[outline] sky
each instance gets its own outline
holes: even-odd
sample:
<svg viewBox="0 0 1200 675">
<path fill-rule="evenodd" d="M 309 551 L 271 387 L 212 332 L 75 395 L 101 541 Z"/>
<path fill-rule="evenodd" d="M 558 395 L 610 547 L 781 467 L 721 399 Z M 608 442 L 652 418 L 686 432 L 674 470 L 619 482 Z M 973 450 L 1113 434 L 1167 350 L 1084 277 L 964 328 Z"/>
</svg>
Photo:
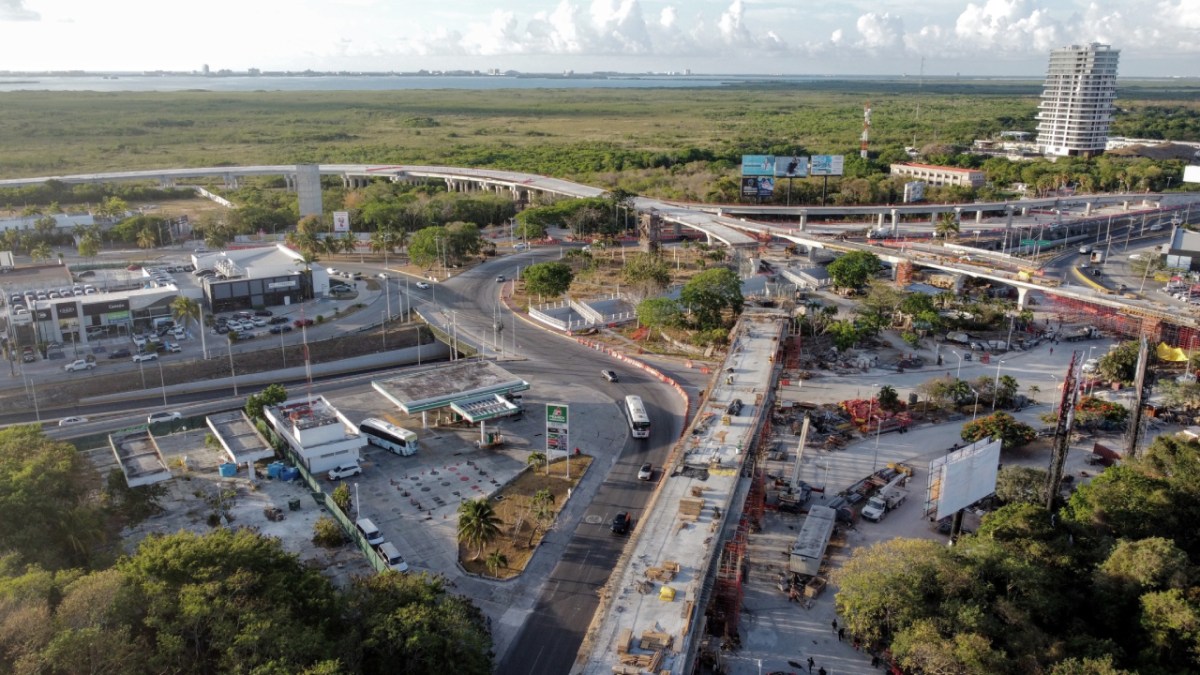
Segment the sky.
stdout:
<svg viewBox="0 0 1200 675">
<path fill-rule="evenodd" d="M 924 75 L 1044 76 L 1049 51 L 1059 46 L 1100 42 L 1121 50 L 1119 76 L 1200 76 L 1200 0 L 664 0 L 208 0 L 191 3 L 153 0 L 0 0 L 0 71 L 82 70 L 115 71 L 230 69 L 352 71 L 489 70 L 554 73 L 598 71 L 713 74 Z"/>
</svg>

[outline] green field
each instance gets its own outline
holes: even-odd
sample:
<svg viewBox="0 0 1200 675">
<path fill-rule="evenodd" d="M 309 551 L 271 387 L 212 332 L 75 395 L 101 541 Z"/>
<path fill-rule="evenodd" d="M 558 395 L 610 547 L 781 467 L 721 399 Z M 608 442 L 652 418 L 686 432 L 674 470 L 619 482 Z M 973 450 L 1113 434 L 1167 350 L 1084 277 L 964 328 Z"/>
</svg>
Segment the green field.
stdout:
<svg viewBox="0 0 1200 675">
<path fill-rule="evenodd" d="M 616 185 L 617 179 L 643 194 L 671 185 L 669 192 L 694 193 L 704 181 L 735 168 L 740 154 L 857 153 L 864 103 L 873 107 L 872 150 L 877 151 L 937 143 L 963 144 L 1002 130 L 1034 130 L 1039 82 L 927 80 L 904 79 L 890 82 L 838 81 L 688 89 L 543 89 L 213 93 L 204 91 L 169 93 L 20 92 L 0 93 L 0 178 L 106 170 L 283 163 L 441 163 L 520 170 Z M 1200 82 L 1193 80 L 1123 83 L 1120 115 L 1113 135 L 1135 135 L 1148 110 L 1168 110 L 1177 134 L 1200 136 L 1197 116 Z"/>
</svg>

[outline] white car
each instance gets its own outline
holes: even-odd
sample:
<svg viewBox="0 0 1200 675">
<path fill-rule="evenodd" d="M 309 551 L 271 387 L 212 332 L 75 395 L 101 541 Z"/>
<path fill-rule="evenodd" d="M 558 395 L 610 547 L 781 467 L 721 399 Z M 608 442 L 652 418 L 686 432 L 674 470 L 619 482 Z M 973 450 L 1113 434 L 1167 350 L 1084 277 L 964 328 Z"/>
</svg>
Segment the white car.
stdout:
<svg viewBox="0 0 1200 675">
<path fill-rule="evenodd" d="M 255 327 L 263 327 L 267 326 L 268 322 L 266 318 L 262 317 L 257 317 L 252 320 L 252 325 Z"/>
<path fill-rule="evenodd" d="M 336 276 L 341 274 L 340 270 L 334 267 L 330 267 L 326 269 L 329 276 Z"/>
<path fill-rule="evenodd" d="M 152 425 L 157 423 L 177 421 L 182 420 L 182 414 L 177 411 L 173 411 L 169 412 L 159 412 L 149 415 L 146 423 Z"/>
<path fill-rule="evenodd" d="M 431 288 L 431 285 L 427 282 L 423 281 L 419 281 L 415 284 L 418 289 L 426 290 Z"/>
<path fill-rule="evenodd" d="M 134 354 L 132 357 L 132 362 L 136 363 L 148 361 L 153 361 L 158 359 L 158 355 L 155 351 L 150 353 L 146 353 Z"/>
<path fill-rule="evenodd" d="M 1099 361 L 1096 359 L 1089 359 L 1082 365 L 1082 372 L 1086 374 L 1090 374 L 1094 373 L 1098 371 Z"/>
<path fill-rule="evenodd" d="M 379 279 L 384 279 L 384 280 L 388 279 L 388 275 L 385 272 L 381 272 L 376 275 Z"/>
<path fill-rule="evenodd" d="M 1140 260 L 1143 258 L 1142 254 L 1136 253 L 1135 253 L 1128 256 L 1129 260 L 1138 261 L 1136 260 Z"/>
<path fill-rule="evenodd" d="M 341 464 L 335 467 L 328 472 L 328 476 L 329 480 L 334 481 L 344 478 L 360 474 L 362 473 L 362 468 L 355 462 Z"/>
<path fill-rule="evenodd" d="M 72 416 L 63 418 L 58 422 L 58 426 L 67 426 L 89 422 L 87 417 Z"/>
<path fill-rule="evenodd" d="M 165 342 L 164 347 L 167 352 L 173 353 L 177 353 L 181 352 L 181 347 L 177 344 L 173 342 Z"/>
<path fill-rule="evenodd" d="M 83 370 L 90 370 L 94 368 L 95 364 L 82 359 L 78 359 L 64 366 L 64 370 L 67 372 L 71 372 Z"/>
</svg>

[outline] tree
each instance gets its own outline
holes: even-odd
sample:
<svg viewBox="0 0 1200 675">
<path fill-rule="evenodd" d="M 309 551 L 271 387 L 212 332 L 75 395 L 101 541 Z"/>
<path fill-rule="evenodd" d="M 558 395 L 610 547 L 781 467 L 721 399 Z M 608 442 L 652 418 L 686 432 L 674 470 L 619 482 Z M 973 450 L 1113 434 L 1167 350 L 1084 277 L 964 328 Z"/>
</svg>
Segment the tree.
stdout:
<svg viewBox="0 0 1200 675">
<path fill-rule="evenodd" d="M 138 231 L 136 238 L 136 243 L 140 248 L 148 250 L 154 248 L 158 245 L 158 235 L 151 227 L 144 227 Z"/>
<path fill-rule="evenodd" d="M 657 297 L 644 300 L 637 305 L 636 313 L 639 324 L 656 329 L 661 329 L 678 325 L 682 318 L 682 310 L 678 302 L 670 298 L 662 297 Z"/>
<path fill-rule="evenodd" d="M 1002 442 L 1002 449 L 1009 450 L 1019 447 L 1033 441 L 1036 437 L 1036 432 L 1032 427 L 1017 420 L 1007 413 L 998 412 L 964 424 L 960 435 L 963 440 L 972 443 L 990 437 L 994 439 L 999 438 Z"/>
<path fill-rule="evenodd" d="M 721 327 L 724 323 L 723 315 L 727 310 L 735 318 L 741 313 L 744 303 L 740 281 L 734 272 L 726 268 L 717 268 L 702 272 L 693 277 L 682 289 L 680 295 L 680 303 L 690 311 L 696 328 L 703 330 Z"/>
<path fill-rule="evenodd" d="M 508 566 L 508 559 L 505 554 L 498 550 L 492 550 L 485 559 L 485 564 L 490 574 L 496 576 L 499 570 Z"/>
<path fill-rule="evenodd" d="M 42 433 L 39 425 L 17 425 L 0 430 L 0 511 L 6 515 L 0 521 L 0 539 L 4 549 L 18 555 L 22 563 L 38 564 L 51 570 L 84 565 L 93 560 L 116 533 L 106 530 L 103 510 L 93 498 L 95 488 L 90 479 L 93 473 L 87 462 L 71 444 L 48 439 Z"/>
<path fill-rule="evenodd" d="M 837 320 L 829 323 L 826 331 L 832 338 L 835 347 L 839 350 L 844 351 L 853 347 L 863 338 L 858 326 L 854 322 L 845 320 Z"/>
<path fill-rule="evenodd" d="M 51 258 L 53 254 L 51 247 L 45 242 L 40 242 L 30 250 L 30 256 L 33 261 L 37 262 Z"/>
<path fill-rule="evenodd" d="M 535 493 L 531 499 L 530 504 L 531 512 L 537 525 L 531 532 L 530 539 L 527 545 L 532 545 L 532 542 L 538 531 L 545 531 L 553 521 L 556 515 L 556 510 L 554 509 L 555 499 L 554 495 L 549 489 L 543 488 Z"/>
<path fill-rule="evenodd" d="M 948 562 L 946 547 L 934 541 L 898 538 L 856 550 L 853 556 L 840 568 L 833 572 L 832 577 L 839 590 L 834 600 L 836 609 L 848 631 L 869 644 L 880 642 L 887 643 L 898 633 L 921 619 L 938 615 L 937 592 L 939 581 Z"/>
<path fill-rule="evenodd" d="M 622 267 L 622 276 L 624 283 L 638 291 L 643 297 L 659 292 L 669 284 L 671 279 L 670 266 L 659 256 L 639 252 L 627 258 Z"/>
<path fill-rule="evenodd" d="M 474 559 L 478 559 L 482 554 L 482 549 L 499 534 L 500 519 L 496 514 L 493 504 L 485 498 L 481 498 L 463 502 L 458 508 L 458 540 L 468 546 L 476 549 Z"/>
<path fill-rule="evenodd" d="M 1045 496 L 1048 473 L 1043 469 L 1019 466 L 1003 466 L 998 473 L 995 490 L 996 497 L 1004 503 L 1023 503 L 1043 506 L 1046 502 Z"/>
<path fill-rule="evenodd" d="M 415 265 L 423 267 L 430 267 L 433 263 L 441 261 L 448 236 L 445 228 L 440 226 L 431 226 L 419 230 L 412 235 L 408 246 L 409 257 Z"/>
<path fill-rule="evenodd" d="M 891 411 L 897 411 L 900 407 L 900 401 L 899 396 L 895 388 L 890 385 L 883 385 L 880 389 L 877 398 L 879 407 L 884 410 Z"/>
<path fill-rule="evenodd" d="M 346 516 L 350 515 L 352 504 L 352 498 L 350 489 L 346 483 L 341 483 L 335 488 L 331 494 L 331 498 L 334 503 Z"/>
<path fill-rule="evenodd" d="M 208 356 L 206 343 L 205 328 L 202 324 L 201 319 L 203 308 L 199 303 L 184 295 L 179 295 L 171 302 L 172 315 L 175 321 L 186 327 L 195 324 L 201 337 L 203 355 L 206 360 Z"/>
<path fill-rule="evenodd" d="M 1105 379 L 1127 384 L 1133 382 L 1135 378 L 1138 358 L 1139 345 L 1138 341 L 1125 341 L 1099 359 L 1098 371 Z M 1149 352 L 1148 365 L 1152 365 L 1156 359 L 1154 358 L 1155 350 L 1151 349 Z"/>
<path fill-rule="evenodd" d="M 533 468 L 543 464 L 546 464 L 546 471 L 548 476 L 549 470 L 547 455 L 543 452 L 531 452 L 527 458 L 527 466 Z"/>
<path fill-rule="evenodd" d="M 245 412 L 250 419 L 255 421 L 264 419 L 264 408 L 279 405 L 287 400 L 287 393 L 284 385 L 273 383 L 265 388 L 259 393 L 248 396 L 245 405 Z"/>
<path fill-rule="evenodd" d="M 872 253 L 860 251 L 853 251 L 842 256 L 828 265 L 827 270 L 831 277 L 835 286 L 842 288 L 859 289 L 882 268 L 879 258 Z"/>
<path fill-rule="evenodd" d="M 573 279 L 574 274 L 569 265 L 559 262 L 544 262 L 531 265 L 522 270 L 521 275 L 528 293 L 555 298 L 568 290 Z"/>
<path fill-rule="evenodd" d="M 944 212 L 939 214 L 935 228 L 935 234 L 940 237 L 947 238 L 957 237 L 960 231 L 960 223 L 956 214 L 952 212 Z"/>
<path fill-rule="evenodd" d="M 80 256 L 91 259 L 98 255 L 100 248 L 100 240 L 95 234 L 88 232 L 80 237 L 78 245 L 78 252 Z"/>
</svg>

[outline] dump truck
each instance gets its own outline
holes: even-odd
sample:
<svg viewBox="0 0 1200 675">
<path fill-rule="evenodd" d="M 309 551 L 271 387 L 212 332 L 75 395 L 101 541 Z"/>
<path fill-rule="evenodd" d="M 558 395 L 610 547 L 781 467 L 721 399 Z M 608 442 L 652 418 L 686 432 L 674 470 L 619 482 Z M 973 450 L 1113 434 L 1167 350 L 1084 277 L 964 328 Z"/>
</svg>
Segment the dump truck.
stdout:
<svg viewBox="0 0 1200 675">
<path fill-rule="evenodd" d="M 1084 326 L 1080 327 L 1063 328 L 1058 335 L 1059 339 L 1065 341 L 1078 341 L 1092 339 L 1099 337 L 1099 332 L 1093 326 Z"/>
</svg>

